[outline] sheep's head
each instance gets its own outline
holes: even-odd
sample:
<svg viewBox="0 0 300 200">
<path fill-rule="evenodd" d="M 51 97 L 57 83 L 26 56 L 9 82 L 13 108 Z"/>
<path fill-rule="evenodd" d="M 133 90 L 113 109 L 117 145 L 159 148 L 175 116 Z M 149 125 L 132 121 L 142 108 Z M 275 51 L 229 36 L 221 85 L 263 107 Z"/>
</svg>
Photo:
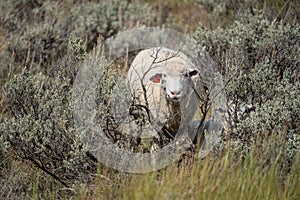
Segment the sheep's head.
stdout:
<svg viewBox="0 0 300 200">
<path fill-rule="evenodd" d="M 157 73 L 150 78 L 150 81 L 154 83 L 161 84 L 165 91 L 168 98 L 174 102 L 178 102 L 186 95 L 189 88 L 192 87 L 193 81 L 195 79 L 200 76 L 199 75 L 199 71 L 196 69 L 188 69 L 184 68 L 186 69 L 180 71 L 176 70 L 165 70 L 161 73 Z"/>
</svg>

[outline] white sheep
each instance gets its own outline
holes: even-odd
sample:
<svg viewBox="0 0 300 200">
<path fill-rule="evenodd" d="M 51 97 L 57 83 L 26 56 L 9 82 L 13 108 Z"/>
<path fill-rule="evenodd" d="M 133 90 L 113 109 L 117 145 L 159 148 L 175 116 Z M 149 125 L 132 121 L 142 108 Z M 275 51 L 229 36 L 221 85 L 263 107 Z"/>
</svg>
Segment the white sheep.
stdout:
<svg viewBox="0 0 300 200">
<path fill-rule="evenodd" d="M 134 59 L 128 72 L 127 77 L 131 94 L 134 98 L 134 108 L 131 114 L 138 116 L 142 109 L 147 121 L 151 122 L 152 127 L 158 132 L 159 132 L 163 129 L 173 137 L 177 132 L 181 122 L 189 123 L 192 120 L 193 114 L 197 108 L 199 100 L 197 96 L 197 89 L 199 82 L 199 71 L 190 61 L 185 55 L 180 52 L 160 47 L 141 51 Z"/>
</svg>

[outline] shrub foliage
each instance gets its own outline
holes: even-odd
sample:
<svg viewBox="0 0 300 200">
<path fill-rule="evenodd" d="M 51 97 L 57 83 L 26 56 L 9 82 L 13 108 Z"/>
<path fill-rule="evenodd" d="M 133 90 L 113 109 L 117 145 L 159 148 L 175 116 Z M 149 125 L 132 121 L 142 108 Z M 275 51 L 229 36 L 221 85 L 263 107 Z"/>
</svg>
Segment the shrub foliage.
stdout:
<svg viewBox="0 0 300 200">
<path fill-rule="evenodd" d="M 300 118 L 299 111 L 300 107 L 299 72 L 299 60 L 300 46 L 298 37 L 300 33 L 300 28 L 299 24 L 285 24 L 280 21 L 270 21 L 266 19 L 259 13 L 254 15 L 250 14 L 247 15 L 226 29 L 220 28 L 210 32 L 200 26 L 195 35 L 196 40 L 205 47 L 216 62 L 221 73 L 222 73 L 227 84 L 225 89 L 229 103 L 228 108 L 229 122 L 231 122 L 232 130 L 229 136 L 229 143 L 233 143 L 234 147 L 247 152 L 252 144 L 260 144 L 269 140 L 276 135 L 280 136 L 278 141 L 285 141 L 285 155 L 289 162 L 292 160 L 299 147 L 300 136 L 299 133 L 299 126 Z M 255 107 L 255 112 L 248 113 L 248 117 L 239 117 L 239 108 L 245 105 L 251 105 Z"/>
</svg>

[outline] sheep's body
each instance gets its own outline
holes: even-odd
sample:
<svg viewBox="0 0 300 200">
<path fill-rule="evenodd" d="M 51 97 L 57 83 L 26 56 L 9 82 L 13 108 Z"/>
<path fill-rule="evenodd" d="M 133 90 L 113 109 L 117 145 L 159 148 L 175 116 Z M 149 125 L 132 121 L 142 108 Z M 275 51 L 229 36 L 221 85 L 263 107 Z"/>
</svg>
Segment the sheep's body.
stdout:
<svg viewBox="0 0 300 200">
<path fill-rule="evenodd" d="M 183 117 L 182 110 L 191 111 L 192 108 L 194 112 L 198 103 L 198 99 L 194 89 L 197 82 L 198 72 L 186 56 L 181 53 L 165 48 L 154 48 L 141 51 L 134 60 L 128 72 L 127 76 L 131 94 L 134 96 L 135 105 L 143 105 L 142 108 L 147 108 L 146 113 L 155 129 L 159 132 L 163 127 L 174 135 L 177 132 Z M 188 117 L 185 116 L 185 120 L 189 120 Z"/>
</svg>

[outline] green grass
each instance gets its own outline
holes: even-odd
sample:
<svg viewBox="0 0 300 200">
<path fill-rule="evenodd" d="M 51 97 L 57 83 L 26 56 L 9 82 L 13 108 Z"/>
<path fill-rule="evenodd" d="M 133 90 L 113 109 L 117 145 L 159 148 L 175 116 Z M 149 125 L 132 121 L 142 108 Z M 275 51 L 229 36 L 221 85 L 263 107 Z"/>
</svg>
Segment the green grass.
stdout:
<svg viewBox="0 0 300 200">
<path fill-rule="evenodd" d="M 300 183 L 299 174 L 300 176 L 299 160 L 295 162 L 289 174 L 283 178 L 282 173 L 279 169 L 279 162 L 277 158 L 271 165 L 266 165 L 266 161 L 253 153 L 242 160 L 236 160 L 228 153 L 219 159 L 207 158 L 203 160 L 192 160 L 188 159 L 179 164 L 174 164 L 162 170 L 145 174 L 118 174 L 118 179 L 113 181 L 108 181 L 101 176 L 96 180 L 91 193 L 91 189 L 88 185 L 78 194 L 77 199 L 300 199 Z"/>
</svg>

